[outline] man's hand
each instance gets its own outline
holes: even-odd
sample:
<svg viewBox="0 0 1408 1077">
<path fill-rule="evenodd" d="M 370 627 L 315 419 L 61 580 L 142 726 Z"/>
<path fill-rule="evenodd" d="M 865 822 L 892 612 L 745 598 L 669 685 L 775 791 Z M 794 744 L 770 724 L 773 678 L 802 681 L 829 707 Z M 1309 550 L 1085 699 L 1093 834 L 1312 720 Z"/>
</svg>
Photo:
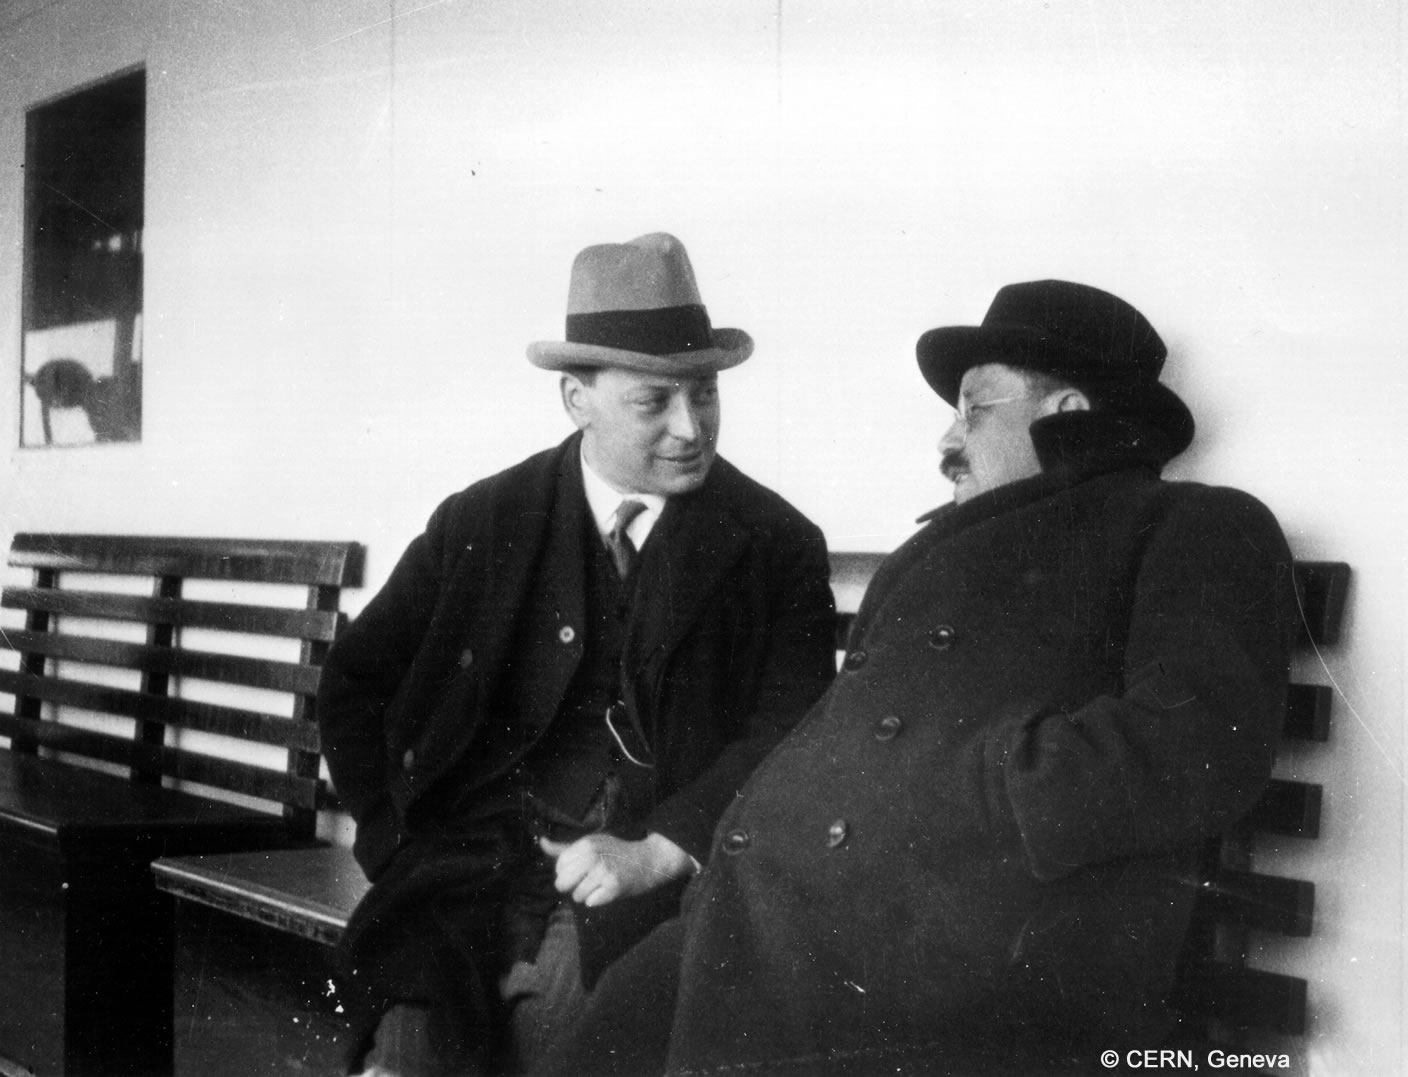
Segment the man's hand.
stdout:
<svg viewBox="0 0 1408 1077">
<path fill-rule="evenodd" d="M 540 839 L 540 848 L 556 860 L 556 889 L 561 893 L 571 893 L 573 901 L 589 907 L 601 906 L 617 899 L 644 893 L 677 878 L 686 877 L 695 871 L 695 862 L 683 849 L 658 833 L 651 833 L 641 841 L 627 841 L 604 834 L 592 834 L 569 844 Z"/>
</svg>

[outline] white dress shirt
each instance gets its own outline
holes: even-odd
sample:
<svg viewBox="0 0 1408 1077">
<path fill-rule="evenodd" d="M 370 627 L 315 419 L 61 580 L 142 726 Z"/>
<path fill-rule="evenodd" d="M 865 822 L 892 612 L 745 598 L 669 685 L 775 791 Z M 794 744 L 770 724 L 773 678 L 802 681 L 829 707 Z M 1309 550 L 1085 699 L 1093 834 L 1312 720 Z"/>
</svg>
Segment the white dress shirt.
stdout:
<svg viewBox="0 0 1408 1077">
<path fill-rule="evenodd" d="M 637 500 L 646 508 L 632 520 L 626 532 L 637 551 L 642 550 L 647 537 L 662 513 L 667 499 L 661 495 L 619 492 L 590 467 L 583 454 L 581 460 L 586 498 L 598 532 L 604 541 L 614 525 L 614 519 L 617 509 L 624 500 Z"/>
</svg>

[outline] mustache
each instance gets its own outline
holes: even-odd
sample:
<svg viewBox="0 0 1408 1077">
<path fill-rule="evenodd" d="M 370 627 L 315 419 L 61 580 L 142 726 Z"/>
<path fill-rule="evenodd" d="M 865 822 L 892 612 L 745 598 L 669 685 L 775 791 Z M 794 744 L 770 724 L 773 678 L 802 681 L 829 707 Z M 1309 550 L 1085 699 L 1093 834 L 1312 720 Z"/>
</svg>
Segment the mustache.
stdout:
<svg viewBox="0 0 1408 1077">
<path fill-rule="evenodd" d="M 941 455 L 940 470 L 944 477 L 951 482 L 956 481 L 957 476 L 969 470 L 969 462 L 962 450 L 951 450 Z"/>
</svg>

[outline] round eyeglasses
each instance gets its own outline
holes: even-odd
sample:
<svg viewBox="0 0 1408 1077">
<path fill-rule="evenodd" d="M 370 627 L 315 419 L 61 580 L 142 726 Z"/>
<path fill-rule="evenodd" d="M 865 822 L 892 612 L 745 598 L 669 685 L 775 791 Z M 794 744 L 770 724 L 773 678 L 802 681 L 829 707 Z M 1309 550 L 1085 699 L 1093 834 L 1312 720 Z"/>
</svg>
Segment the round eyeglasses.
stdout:
<svg viewBox="0 0 1408 1077">
<path fill-rule="evenodd" d="M 975 419 L 987 410 L 999 405 L 1024 399 L 1025 397 L 1016 395 L 1006 397 L 996 398 L 980 401 L 972 401 L 965 398 L 960 399 L 958 407 L 953 411 L 954 423 L 963 425 L 971 429 Z"/>
</svg>

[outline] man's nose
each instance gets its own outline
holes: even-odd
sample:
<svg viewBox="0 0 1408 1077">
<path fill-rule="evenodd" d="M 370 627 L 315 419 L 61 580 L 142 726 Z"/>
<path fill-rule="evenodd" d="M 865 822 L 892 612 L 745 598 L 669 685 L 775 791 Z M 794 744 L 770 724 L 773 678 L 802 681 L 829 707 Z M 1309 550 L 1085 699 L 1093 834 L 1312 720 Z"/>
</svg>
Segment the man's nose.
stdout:
<svg viewBox="0 0 1408 1077">
<path fill-rule="evenodd" d="M 696 408 L 685 396 L 675 398 L 670 409 L 667 429 L 672 436 L 683 441 L 692 442 L 698 439 L 702 430 L 702 424 Z"/>
<path fill-rule="evenodd" d="M 955 418 L 953 422 L 947 429 L 938 443 L 938 448 L 941 455 L 950 451 L 956 451 L 964 446 L 966 439 L 966 425 L 962 419 Z"/>
</svg>

